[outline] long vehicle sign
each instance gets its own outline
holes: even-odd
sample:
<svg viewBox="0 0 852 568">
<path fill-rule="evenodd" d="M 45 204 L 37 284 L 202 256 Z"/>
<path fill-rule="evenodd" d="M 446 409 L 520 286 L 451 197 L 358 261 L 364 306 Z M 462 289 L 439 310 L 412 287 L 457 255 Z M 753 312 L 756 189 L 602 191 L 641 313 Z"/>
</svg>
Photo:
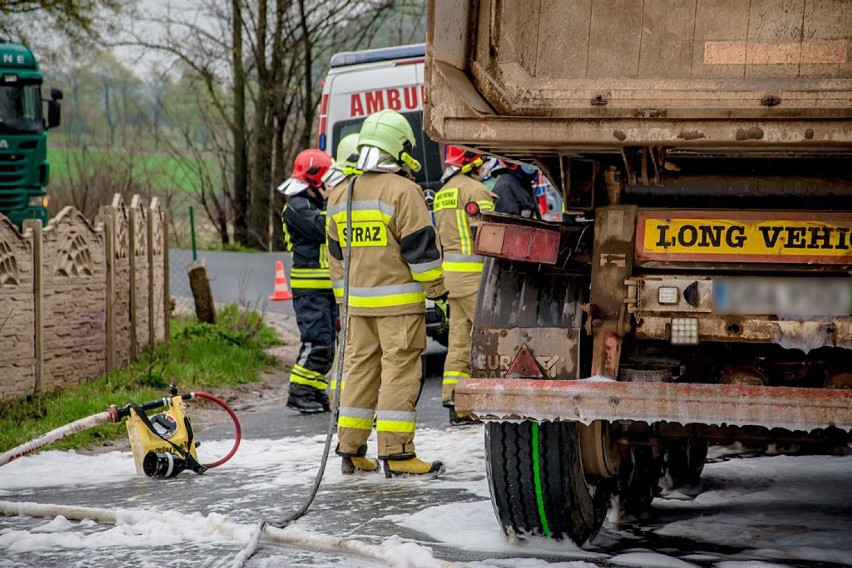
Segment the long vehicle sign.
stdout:
<svg viewBox="0 0 852 568">
<path fill-rule="evenodd" d="M 730 210 L 700 211 L 670 210 L 640 210 L 637 217 L 636 259 L 640 261 L 663 261 L 816 264 L 852 264 L 852 213 L 744 211 Z"/>
</svg>

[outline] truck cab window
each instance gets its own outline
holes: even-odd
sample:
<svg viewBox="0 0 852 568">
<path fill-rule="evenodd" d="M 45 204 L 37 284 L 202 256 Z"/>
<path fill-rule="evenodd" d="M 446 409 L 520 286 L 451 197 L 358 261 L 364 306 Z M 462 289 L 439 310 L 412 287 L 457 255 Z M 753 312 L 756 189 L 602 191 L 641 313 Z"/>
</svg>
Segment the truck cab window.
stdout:
<svg viewBox="0 0 852 568">
<path fill-rule="evenodd" d="M 42 132 L 43 126 L 41 107 L 40 89 L 38 84 L 6 84 L 0 86 L 0 131 L 27 132 Z"/>
</svg>

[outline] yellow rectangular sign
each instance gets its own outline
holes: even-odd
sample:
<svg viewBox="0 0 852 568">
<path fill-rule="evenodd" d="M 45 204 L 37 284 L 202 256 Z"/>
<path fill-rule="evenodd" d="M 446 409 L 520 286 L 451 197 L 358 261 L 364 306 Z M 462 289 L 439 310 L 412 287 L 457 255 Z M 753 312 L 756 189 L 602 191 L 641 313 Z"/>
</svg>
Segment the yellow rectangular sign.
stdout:
<svg viewBox="0 0 852 568">
<path fill-rule="evenodd" d="M 448 188 L 440 191 L 436 194 L 433 206 L 433 210 L 436 212 L 443 209 L 454 209 L 458 207 L 458 188 Z"/>
<path fill-rule="evenodd" d="M 358 221 L 352 223 L 352 247 L 382 247 L 387 245 L 387 229 L 383 222 L 377 221 Z M 342 247 L 346 246 L 346 225 L 338 225 L 338 235 L 340 243 Z"/>
<path fill-rule="evenodd" d="M 852 264 L 852 215 L 807 213 L 715 211 L 711 212 L 662 212 L 640 211 L 637 226 L 637 260 L 688 260 L 702 262 L 739 262 Z"/>
</svg>

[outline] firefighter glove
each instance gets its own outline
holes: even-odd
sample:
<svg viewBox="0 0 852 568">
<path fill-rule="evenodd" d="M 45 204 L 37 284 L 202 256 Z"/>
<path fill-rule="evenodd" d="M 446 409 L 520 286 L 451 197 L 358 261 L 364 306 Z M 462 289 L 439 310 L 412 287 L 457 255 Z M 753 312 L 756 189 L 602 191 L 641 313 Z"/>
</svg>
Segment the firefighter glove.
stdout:
<svg viewBox="0 0 852 568">
<path fill-rule="evenodd" d="M 441 334 L 445 333 L 449 328 L 449 306 L 446 293 L 444 295 L 433 300 L 436 309 L 440 314 L 442 318 L 442 323 L 438 333 Z"/>
</svg>

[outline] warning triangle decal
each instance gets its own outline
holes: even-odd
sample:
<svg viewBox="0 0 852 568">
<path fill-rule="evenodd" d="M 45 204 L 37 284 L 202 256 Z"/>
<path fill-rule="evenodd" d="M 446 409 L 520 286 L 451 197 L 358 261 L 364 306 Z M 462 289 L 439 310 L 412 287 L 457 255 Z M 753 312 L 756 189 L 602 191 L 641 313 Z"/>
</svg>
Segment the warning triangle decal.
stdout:
<svg viewBox="0 0 852 568">
<path fill-rule="evenodd" d="M 504 378 L 513 378 L 542 379 L 547 378 L 547 375 L 540 365 L 536 360 L 528 346 L 524 344 L 519 351 L 509 366 Z"/>
</svg>

